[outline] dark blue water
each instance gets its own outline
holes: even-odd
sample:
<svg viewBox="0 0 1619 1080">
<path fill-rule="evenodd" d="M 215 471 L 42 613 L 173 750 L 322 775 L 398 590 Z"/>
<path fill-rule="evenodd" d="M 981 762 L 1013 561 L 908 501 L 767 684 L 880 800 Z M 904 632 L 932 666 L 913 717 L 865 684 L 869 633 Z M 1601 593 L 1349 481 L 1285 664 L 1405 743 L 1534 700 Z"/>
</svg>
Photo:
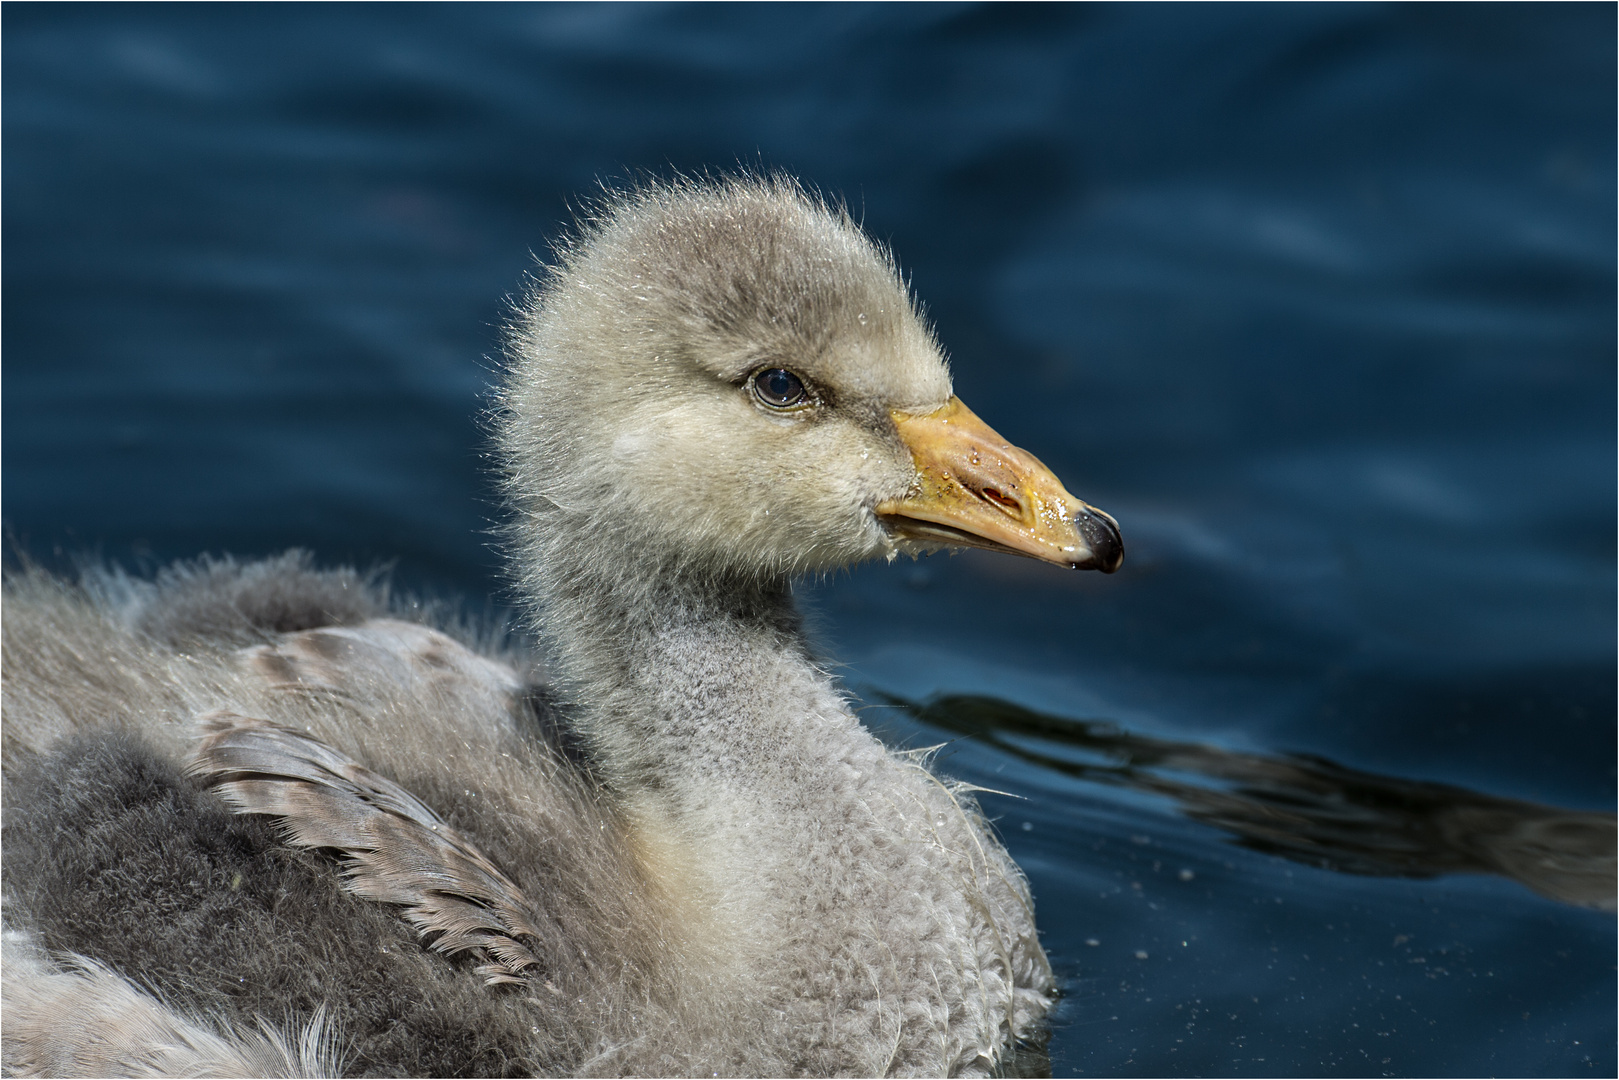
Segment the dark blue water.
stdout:
<svg viewBox="0 0 1619 1080">
<path fill-rule="evenodd" d="M 98 7 L 10 4 L 3 11 L 4 520 L 16 546 L 58 567 L 84 551 L 144 567 L 209 550 L 256 554 L 304 544 L 328 562 L 392 560 L 406 587 L 500 600 L 494 500 L 478 422 L 508 295 L 598 178 L 748 164 L 783 168 L 850 200 L 872 232 L 894 245 L 948 343 L 963 399 L 1121 522 L 1129 555 L 1112 579 L 975 554 L 863 569 L 805 591 L 875 726 L 917 743 L 947 742 L 946 769 L 1009 795 L 984 797 L 1033 884 L 1049 949 L 1066 982 L 1049 1052 L 1057 1074 L 1615 1074 L 1615 18 L 1611 5 L 1211 7 Z"/>
</svg>

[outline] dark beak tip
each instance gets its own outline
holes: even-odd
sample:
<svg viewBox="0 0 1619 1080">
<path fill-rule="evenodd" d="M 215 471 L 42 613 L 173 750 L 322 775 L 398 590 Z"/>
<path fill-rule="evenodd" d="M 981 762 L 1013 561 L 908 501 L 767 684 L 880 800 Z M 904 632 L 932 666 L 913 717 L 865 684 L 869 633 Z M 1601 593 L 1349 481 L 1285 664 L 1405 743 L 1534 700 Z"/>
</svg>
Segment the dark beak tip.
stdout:
<svg viewBox="0 0 1619 1080">
<path fill-rule="evenodd" d="M 1092 556 L 1088 566 L 1108 575 L 1116 572 L 1122 564 L 1124 552 L 1122 538 L 1115 522 L 1110 517 L 1084 508 L 1075 516 L 1075 525 L 1089 548 Z"/>
</svg>

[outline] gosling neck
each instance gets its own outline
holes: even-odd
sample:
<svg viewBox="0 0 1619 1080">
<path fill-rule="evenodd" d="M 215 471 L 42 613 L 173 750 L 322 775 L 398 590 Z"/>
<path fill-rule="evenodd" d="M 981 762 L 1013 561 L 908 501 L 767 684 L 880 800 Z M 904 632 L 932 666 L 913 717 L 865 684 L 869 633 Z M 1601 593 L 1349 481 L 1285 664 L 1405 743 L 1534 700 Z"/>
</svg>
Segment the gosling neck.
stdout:
<svg viewBox="0 0 1619 1080">
<path fill-rule="evenodd" d="M 548 551 L 537 567 L 542 630 L 556 666 L 559 687 L 575 705 L 578 729 L 604 781 L 621 795 L 650 795 L 658 802 L 686 803 L 707 784 L 738 793 L 752 792 L 763 783 L 777 786 L 808 782 L 825 761 L 826 741 L 855 737 L 858 727 L 831 678 L 817 666 L 805 643 L 788 578 L 640 561 L 631 565 L 592 557 L 584 545 L 547 544 Z"/>
</svg>

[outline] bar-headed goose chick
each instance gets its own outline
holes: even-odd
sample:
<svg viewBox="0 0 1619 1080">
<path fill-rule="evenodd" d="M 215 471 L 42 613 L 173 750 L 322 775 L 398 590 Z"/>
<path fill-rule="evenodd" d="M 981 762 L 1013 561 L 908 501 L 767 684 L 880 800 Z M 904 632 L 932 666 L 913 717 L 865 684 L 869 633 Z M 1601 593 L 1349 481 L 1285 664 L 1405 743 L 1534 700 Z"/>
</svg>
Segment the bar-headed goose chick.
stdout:
<svg viewBox="0 0 1619 1080">
<path fill-rule="evenodd" d="M 790 591 L 793 578 L 895 553 L 968 544 L 1111 572 L 1123 551 L 1112 520 L 1073 497 L 1035 458 L 1005 442 L 953 396 L 945 361 L 888 256 L 847 218 L 785 179 L 743 179 L 646 187 L 602 204 L 520 308 L 497 423 L 517 566 L 549 664 L 547 680 L 422 624 L 349 572 L 314 572 L 301 558 L 177 567 L 150 584 L 103 577 L 74 587 L 28 572 L 9 583 L 5 629 L 7 951 L 4 1036 L 9 1071 L 56 1074 L 262 1073 L 931 1074 L 986 1072 L 1037 1026 L 1054 990 L 1023 878 L 965 793 L 872 737 L 804 641 Z"/>
</svg>

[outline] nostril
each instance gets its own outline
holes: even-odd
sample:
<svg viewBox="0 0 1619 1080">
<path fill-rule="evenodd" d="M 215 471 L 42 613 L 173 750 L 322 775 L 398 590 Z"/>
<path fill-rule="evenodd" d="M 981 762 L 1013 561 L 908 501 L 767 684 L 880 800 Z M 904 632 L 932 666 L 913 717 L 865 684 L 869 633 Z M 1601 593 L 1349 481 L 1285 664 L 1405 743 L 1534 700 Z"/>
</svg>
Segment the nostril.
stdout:
<svg viewBox="0 0 1619 1080">
<path fill-rule="evenodd" d="M 980 490 L 981 497 L 1000 506 L 1004 509 L 1014 512 L 1021 512 L 1021 504 L 1016 498 L 993 488 L 986 487 Z"/>
</svg>

